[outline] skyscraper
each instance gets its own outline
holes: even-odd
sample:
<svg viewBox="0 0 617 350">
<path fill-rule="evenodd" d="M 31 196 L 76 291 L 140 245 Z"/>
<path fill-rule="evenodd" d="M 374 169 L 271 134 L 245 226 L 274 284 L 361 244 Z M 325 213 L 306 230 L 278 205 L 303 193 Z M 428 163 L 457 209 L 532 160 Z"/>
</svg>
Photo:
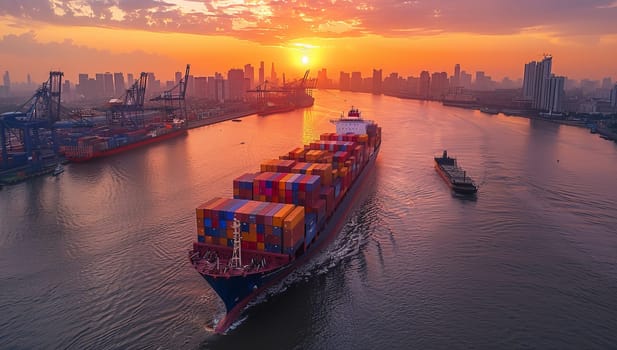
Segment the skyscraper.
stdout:
<svg viewBox="0 0 617 350">
<path fill-rule="evenodd" d="M 130 87 L 134 84 L 134 77 L 132 73 L 128 73 L 127 76 L 127 80 L 129 88 Z"/>
<path fill-rule="evenodd" d="M 180 80 L 182 79 L 182 72 L 175 72 L 175 85 L 179 84 Z"/>
<path fill-rule="evenodd" d="M 245 89 L 245 84 L 244 71 L 241 69 L 230 69 L 227 74 L 227 78 L 229 86 L 229 100 L 239 100 L 243 98 Z"/>
<path fill-rule="evenodd" d="M 125 93 L 126 87 L 125 85 L 123 73 L 114 73 L 114 80 L 115 94 L 118 98 L 119 97 Z"/>
<path fill-rule="evenodd" d="M 104 75 L 104 96 L 107 97 L 111 97 L 115 96 L 113 77 L 112 73 L 108 72 L 107 71 Z"/>
<path fill-rule="evenodd" d="M 263 84 L 265 80 L 265 73 L 264 62 L 262 61 L 260 62 L 259 73 L 258 71 L 259 77 L 258 76 L 259 81 L 259 85 L 263 85 Z"/>
<path fill-rule="evenodd" d="M 448 76 L 446 72 L 435 72 L 431 75 L 430 92 L 430 97 L 433 99 L 441 100 L 447 92 L 449 87 Z"/>
<path fill-rule="evenodd" d="M 350 74 L 345 72 L 340 72 L 339 81 L 339 90 L 346 91 L 350 90 Z"/>
<path fill-rule="evenodd" d="M 460 85 L 461 80 L 460 71 L 460 64 L 455 64 L 454 71 L 453 80 L 452 78 L 451 85 L 453 87 L 459 87 Z"/>
<path fill-rule="evenodd" d="M 376 70 L 378 69 L 373 69 L 372 84 L 372 93 L 374 94 L 378 94 L 378 95 L 382 93 L 382 69 Z"/>
<path fill-rule="evenodd" d="M 617 84 L 615 84 L 611 91 L 610 97 L 611 105 L 613 108 L 613 109 L 617 110 Z"/>
<path fill-rule="evenodd" d="M 536 67 L 537 63 L 533 61 L 526 64 L 524 69 L 523 92 L 523 98 L 527 100 L 533 100 L 535 92 L 535 86 L 534 84 L 536 71 Z"/>
<path fill-rule="evenodd" d="M 10 87 L 11 85 L 9 73 L 10 72 L 6 71 L 5 72 L 3 76 L 3 84 L 5 87 L 7 94 L 10 92 Z"/>
<path fill-rule="evenodd" d="M 255 84 L 254 83 L 254 67 L 250 64 L 246 64 L 244 67 L 244 75 L 245 79 L 248 79 L 248 89 L 250 89 L 254 88 Z"/>
<path fill-rule="evenodd" d="M 276 86 L 277 84 L 278 86 L 278 80 L 274 66 L 274 63 L 272 63 L 271 68 L 270 83 Z"/>
<path fill-rule="evenodd" d="M 356 92 L 361 91 L 362 87 L 362 79 L 361 72 L 353 72 L 351 73 L 350 84 L 350 90 Z"/>
<path fill-rule="evenodd" d="M 419 98 L 428 99 L 430 95 L 430 83 L 431 85 L 430 77 L 430 73 L 427 71 L 422 71 L 420 75 L 419 87 L 418 91 L 420 96 L 421 97 Z"/>
<path fill-rule="evenodd" d="M 565 78 L 553 76 L 551 72 L 552 66 L 552 56 L 547 54 L 543 58 L 541 62 L 532 61 L 526 64 L 525 68 L 523 86 L 523 98 L 531 100 L 533 109 L 553 112 L 562 112 L 563 110 L 565 91 Z"/>
</svg>

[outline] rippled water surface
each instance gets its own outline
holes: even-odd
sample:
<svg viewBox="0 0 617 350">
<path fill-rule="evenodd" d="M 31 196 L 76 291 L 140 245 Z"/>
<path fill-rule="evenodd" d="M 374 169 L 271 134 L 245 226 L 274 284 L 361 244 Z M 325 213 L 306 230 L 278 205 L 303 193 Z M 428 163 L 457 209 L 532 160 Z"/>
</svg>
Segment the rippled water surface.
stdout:
<svg viewBox="0 0 617 350">
<path fill-rule="evenodd" d="M 318 91 L 313 109 L 263 117 L 249 116 L 240 123 L 226 122 L 190 131 L 188 136 L 94 162 L 70 165 L 59 178 L 45 177 L 1 190 L 0 198 L 0 348 L 48 349 L 183 348 L 226 349 L 234 348 L 319 349 L 499 348 L 613 348 L 617 343 L 617 146 L 582 129 L 534 120 L 445 107 L 439 104 L 360 94 Z M 223 304 L 189 264 L 186 254 L 196 234 L 193 208 L 213 196 L 232 196 L 232 179 L 246 172 L 255 172 L 262 160 L 275 157 L 335 129 L 328 121 L 354 104 L 383 127 L 383 148 L 362 200 L 335 241 L 324 252 L 255 302 L 226 336 L 213 335 L 210 328 L 224 314 Z M 433 168 L 432 158 L 447 149 L 481 186 L 476 200 L 454 197 Z"/>
</svg>

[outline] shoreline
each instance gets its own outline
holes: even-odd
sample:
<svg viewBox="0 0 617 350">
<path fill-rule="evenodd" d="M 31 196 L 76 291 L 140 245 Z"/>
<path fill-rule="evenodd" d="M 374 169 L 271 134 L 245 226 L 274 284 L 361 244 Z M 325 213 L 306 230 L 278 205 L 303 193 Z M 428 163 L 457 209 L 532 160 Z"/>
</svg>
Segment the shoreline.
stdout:
<svg viewBox="0 0 617 350">
<path fill-rule="evenodd" d="M 251 110 L 242 111 L 241 112 L 225 113 L 217 116 L 213 116 L 198 120 L 192 120 L 188 121 L 188 129 L 192 129 L 210 125 L 230 120 L 238 118 L 241 118 L 255 114 L 257 114 L 257 110 Z"/>
</svg>

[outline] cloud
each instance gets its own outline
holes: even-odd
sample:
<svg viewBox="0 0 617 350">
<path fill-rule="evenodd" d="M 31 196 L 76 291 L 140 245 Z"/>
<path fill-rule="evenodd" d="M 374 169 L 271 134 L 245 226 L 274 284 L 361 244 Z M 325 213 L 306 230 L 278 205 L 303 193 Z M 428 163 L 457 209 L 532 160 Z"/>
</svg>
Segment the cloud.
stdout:
<svg viewBox="0 0 617 350">
<path fill-rule="evenodd" d="M 452 0 L 389 0 L 379 1 L 333 0 L 248 0 L 218 0 L 208 1 L 186 0 L 169 1 L 157 0 L 0 0 L 0 16 L 9 17 L 16 21 L 36 21 L 71 26 L 88 26 L 211 35 L 226 35 L 262 43 L 278 43 L 305 37 L 350 37 L 371 34 L 392 37 L 446 33 L 466 33 L 488 35 L 521 33 L 528 28 L 541 27 L 556 35 L 595 35 L 616 34 L 617 2 L 613 0 L 542 0 L 473 0 L 468 1 Z"/>
<path fill-rule="evenodd" d="M 160 71 L 160 67 L 171 67 L 175 66 L 182 67 L 182 65 L 171 58 L 165 56 L 137 51 L 126 53 L 113 53 L 109 51 L 95 49 L 77 45 L 68 39 L 61 42 L 42 43 L 37 40 L 35 32 L 32 31 L 18 35 L 5 35 L 0 40 L 0 61 L 9 66 L 13 67 L 11 74 L 14 70 L 16 75 L 23 76 L 31 72 L 36 79 L 42 80 L 51 69 L 65 71 L 65 78 L 74 82 L 80 72 L 88 73 L 103 72 L 112 70 L 137 73 L 144 71 Z"/>
</svg>

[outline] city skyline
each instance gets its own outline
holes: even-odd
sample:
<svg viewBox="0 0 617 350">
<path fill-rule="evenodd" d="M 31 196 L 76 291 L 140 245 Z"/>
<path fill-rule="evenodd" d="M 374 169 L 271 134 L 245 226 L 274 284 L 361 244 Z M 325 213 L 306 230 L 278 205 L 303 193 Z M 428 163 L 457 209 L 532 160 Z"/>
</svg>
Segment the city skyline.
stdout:
<svg viewBox="0 0 617 350">
<path fill-rule="evenodd" d="M 14 82 L 23 81 L 29 72 L 34 81 L 43 81 L 49 70 L 62 70 L 69 76 L 76 76 L 80 72 L 127 72 L 154 71 L 167 78 L 188 62 L 195 66 L 195 76 L 204 76 L 250 63 L 257 68 L 260 61 L 277 62 L 277 72 L 299 77 L 307 68 L 315 72 L 325 67 L 331 72 L 358 71 L 367 76 L 375 69 L 416 77 L 423 70 L 450 73 L 455 63 L 466 67 L 468 72 L 485 71 L 498 81 L 506 77 L 516 81 L 524 76 L 521 64 L 550 53 L 558 57 L 553 70 L 571 79 L 617 78 L 617 68 L 612 59 L 617 51 L 617 28 L 612 21 L 617 15 L 617 2 L 610 0 L 577 1 L 564 4 L 558 1 L 546 1 L 539 4 L 526 1 L 491 3 L 477 1 L 461 3 L 448 1 L 413 1 L 372 4 L 357 2 L 322 2 L 306 3 L 213 1 L 206 3 L 191 1 L 166 2 L 151 0 L 125 2 L 113 1 L 96 5 L 78 0 L 69 2 L 41 1 L 27 7 L 5 0 L 0 9 L 0 27 L 4 33 L 0 40 L 0 71 L 10 71 Z"/>
</svg>

